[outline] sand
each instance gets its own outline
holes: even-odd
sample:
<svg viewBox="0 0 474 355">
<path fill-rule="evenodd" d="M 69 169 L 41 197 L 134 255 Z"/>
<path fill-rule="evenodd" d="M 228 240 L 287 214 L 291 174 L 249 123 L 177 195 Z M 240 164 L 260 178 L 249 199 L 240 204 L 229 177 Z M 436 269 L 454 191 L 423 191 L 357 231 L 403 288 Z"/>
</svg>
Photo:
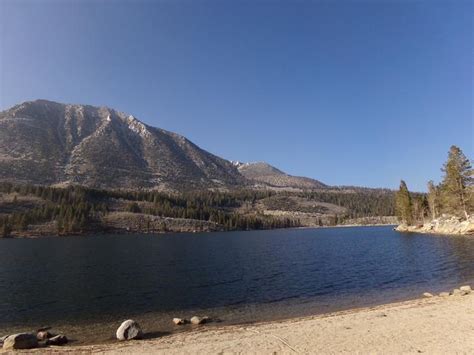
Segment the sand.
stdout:
<svg viewBox="0 0 474 355">
<path fill-rule="evenodd" d="M 465 296 L 433 297 L 373 307 L 333 313 L 325 315 L 249 325 L 216 327 L 208 328 L 204 325 L 199 330 L 175 334 L 154 339 L 101 345 L 37 349 L 33 352 L 49 353 L 68 352 L 113 354 L 118 353 L 128 354 L 133 353 L 184 354 L 261 353 L 265 354 L 284 353 L 416 353 L 442 354 L 465 353 L 474 354 L 474 293 Z"/>
</svg>

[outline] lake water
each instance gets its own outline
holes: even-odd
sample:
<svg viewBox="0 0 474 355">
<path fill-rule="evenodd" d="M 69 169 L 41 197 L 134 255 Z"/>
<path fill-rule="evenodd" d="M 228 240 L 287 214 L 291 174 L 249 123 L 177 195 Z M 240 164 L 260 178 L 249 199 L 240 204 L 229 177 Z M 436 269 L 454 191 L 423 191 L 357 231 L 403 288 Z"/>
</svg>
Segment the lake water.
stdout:
<svg viewBox="0 0 474 355">
<path fill-rule="evenodd" d="M 111 340 L 120 321 L 133 317 L 150 333 L 180 331 L 191 327 L 176 327 L 170 322 L 174 316 L 189 317 L 195 314 L 208 315 L 218 321 L 210 324 L 242 323 L 314 314 L 417 297 L 425 291 L 440 292 L 474 280 L 474 238 L 397 233 L 390 227 L 357 227 L 349 228 L 301 229 L 193 234 L 137 235 L 101 235 L 86 237 L 27 239 L 0 239 L 0 333 L 52 326 L 83 343 Z"/>
</svg>

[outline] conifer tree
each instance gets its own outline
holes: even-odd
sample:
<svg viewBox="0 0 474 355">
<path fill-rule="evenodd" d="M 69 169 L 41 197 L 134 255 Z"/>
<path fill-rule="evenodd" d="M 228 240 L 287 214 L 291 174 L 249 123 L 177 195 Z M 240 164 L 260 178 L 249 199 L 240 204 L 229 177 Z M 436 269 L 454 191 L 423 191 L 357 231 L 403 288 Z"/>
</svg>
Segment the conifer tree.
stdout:
<svg viewBox="0 0 474 355">
<path fill-rule="evenodd" d="M 438 215 L 440 208 L 440 198 L 439 189 L 434 183 L 431 179 L 428 183 L 428 193 L 427 197 L 429 208 L 431 214 L 431 218 L 436 219 Z"/>
<path fill-rule="evenodd" d="M 413 212 L 412 201 L 410 193 L 405 182 L 401 179 L 400 188 L 396 195 L 396 210 L 397 216 L 400 220 L 408 225 L 413 225 Z"/>
<path fill-rule="evenodd" d="M 467 220 L 469 213 L 470 205 L 472 197 L 473 179 L 473 170 L 470 162 L 459 148 L 453 145 L 450 149 L 447 162 L 443 166 L 442 171 L 445 173 L 444 178 L 441 184 L 441 189 L 443 201 L 443 206 L 446 212 L 458 215 L 463 215 Z"/>
</svg>

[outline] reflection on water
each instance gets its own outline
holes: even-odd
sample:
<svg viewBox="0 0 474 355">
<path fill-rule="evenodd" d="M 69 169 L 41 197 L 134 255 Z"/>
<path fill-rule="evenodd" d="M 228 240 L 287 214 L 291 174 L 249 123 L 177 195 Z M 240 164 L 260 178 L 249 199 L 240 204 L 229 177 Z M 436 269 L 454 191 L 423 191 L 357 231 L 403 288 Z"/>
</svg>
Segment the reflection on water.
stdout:
<svg viewBox="0 0 474 355">
<path fill-rule="evenodd" d="M 177 314 L 184 315 L 204 309 L 226 322 L 243 322 L 315 313 L 412 297 L 429 290 L 434 291 L 446 289 L 474 279 L 474 238 L 395 233 L 390 227 L 368 227 L 362 228 L 306 229 L 198 234 L 142 235 L 121 235 L 84 237 L 0 240 L 0 327 L 4 329 L 19 326 L 39 327 L 43 325 L 117 321 L 135 315 L 151 327 L 170 330 L 169 319 Z"/>
</svg>

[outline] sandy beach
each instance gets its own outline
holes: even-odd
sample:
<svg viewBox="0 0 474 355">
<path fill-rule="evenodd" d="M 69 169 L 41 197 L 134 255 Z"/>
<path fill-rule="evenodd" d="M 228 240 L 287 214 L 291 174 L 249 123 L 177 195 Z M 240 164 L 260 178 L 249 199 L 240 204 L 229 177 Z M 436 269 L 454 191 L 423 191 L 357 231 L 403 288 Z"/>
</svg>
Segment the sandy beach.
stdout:
<svg viewBox="0 0 474 355">
<path fill-rule="evenodd" d="M 454 353 L 474 353 L 474 293 L 462 296 L 434 297 L 328 314 L 282 321 L 238 326 L 227 326 L 220 328 L 208 328 L 204 326 L 199 330 L 160 337 L 153 339 L 101 345 L 38 349 L 33 352 L 50 353 L 66 352 L 111 354 L 118 353 L 147 353 L 170 354 L 196 353 L 207 354 L 238 353 L 374 353 L 437 353 L 441 354 Z"/>
</svg>

